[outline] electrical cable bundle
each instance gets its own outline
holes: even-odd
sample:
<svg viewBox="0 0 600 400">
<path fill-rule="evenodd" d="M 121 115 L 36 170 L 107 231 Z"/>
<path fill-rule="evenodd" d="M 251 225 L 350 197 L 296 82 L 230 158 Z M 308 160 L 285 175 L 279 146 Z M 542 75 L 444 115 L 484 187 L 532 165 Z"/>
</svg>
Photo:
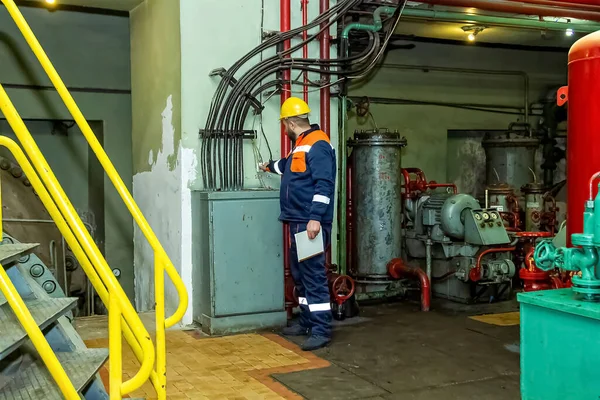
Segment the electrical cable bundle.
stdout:
<svg viewBox="0 0 600 400">
<path fill-rule="evenodd" d="M 222 79 L 213 97 L 205 127 L 200 133 L 202 138 L 201 157 L 201 164 L 204 188 L 208 190 L 242 190 L 244 183 L 243 139 L 255 134 L 244 130 L 244 126 L 251 108 L 257 114 L 262 112 L 262 104 L 255 99 L 263 92 L 275 88 L 273 94 L 282 90 L 284 84 L 305 84 L 298 79 L 304 74 L 312 72 L 331 76 L 327 82 L 308 82 L 316 91 L 352 79 L 362 78 L 370 72 L 380 59 L 397 25 L 406 1 L 402 0 L 393 17 L 387 19 L 395 22 L 390 26 L 382 44 L 378 33 L 368 32 L 368 46 L 359 54 L 334 59 L 302 58 L 291 58 L 291 54 L 313 41 L 346 15 L 352 9 L 359 5 L 364 0 L 342 0 L 305 26 L 277 34 L 264 41 L 231 66 L 229 70 L 219 70 Z M 276 54 L 262 60 L 236 79 L 235 74 L 249 61 L 266 50 L 274 47 L 278 50 Z M 283 51 L 283 44 L 304 32 L 320 26 L 319 32 Z M 283 72 L 287 69 L 292 77 L 294 70 L 301 72 L 297 79 L 283 80 Z M 335 80 L 330 79 L 332 75 L 337 76 Z M 266 80 L 274 75 L 276 79 Z"/>
</svg>

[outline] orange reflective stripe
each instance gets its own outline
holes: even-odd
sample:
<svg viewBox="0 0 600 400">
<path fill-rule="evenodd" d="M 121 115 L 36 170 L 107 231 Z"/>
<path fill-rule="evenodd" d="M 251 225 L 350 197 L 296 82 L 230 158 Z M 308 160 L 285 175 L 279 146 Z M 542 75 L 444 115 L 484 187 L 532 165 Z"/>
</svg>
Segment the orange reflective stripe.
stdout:
<svg viewBox="0 0 600 400">
<path fill-rule="evenodd" d="M 310 135 L 304 136 L 304 135 L 300 137 L 297 146 L 302 145 L 307 145 L 311 146 L 318 142 L 319 141 L 325 141 L 330 144 L 330 139 L 325 132 L 318 130 L 319 131 L 314 131 L 309 134 Z"/>
</svg>

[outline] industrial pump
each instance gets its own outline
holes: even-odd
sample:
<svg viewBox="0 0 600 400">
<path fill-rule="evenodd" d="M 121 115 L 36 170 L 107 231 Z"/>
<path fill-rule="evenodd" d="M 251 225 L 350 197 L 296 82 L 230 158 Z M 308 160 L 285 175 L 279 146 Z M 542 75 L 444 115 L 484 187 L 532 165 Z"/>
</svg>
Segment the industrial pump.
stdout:
<svg viewBox="0 0 600 400">
<path fill-rule="evenodd" d="M 431 282 L 433 295 L 465 303 L 484 301 L 501 300 L 510 296 L 513 278 L 516 272 L 511 253 L 515 248 L 509 246 L 510 240 L 499 212 L 494 209 L 482 209 L 478 201 L 468 194 L 457 194 L 455 185 L 427 182 L 422 171 L 415 169 L 402 170 L 405 176 L 405 186 L 403 193 L 404 207 L 404 218 L 403 225 L 406 257 L 409 265 L 425 267 Z M 454 193 L 434 189 L 439 187 L 454 188 Z M 416 180 L 406 179 L 410 173 L 417 173 Z"/>
</svg>

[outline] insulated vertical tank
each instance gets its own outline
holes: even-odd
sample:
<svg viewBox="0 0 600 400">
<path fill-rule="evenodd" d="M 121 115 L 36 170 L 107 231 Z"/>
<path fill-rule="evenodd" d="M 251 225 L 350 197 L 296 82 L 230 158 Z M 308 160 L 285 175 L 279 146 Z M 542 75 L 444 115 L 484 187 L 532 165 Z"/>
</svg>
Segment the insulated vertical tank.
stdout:
<svg viewBox="0 0 600 400">
<path fill-rule="evenodd" d="M 536 139 L 521 131 L 514 131 L 510 129 L 500 133 L 487 133 L 482 143 L 486 156 L 486 176 L 488 185 L 496 184 L 500 182 L 503 182 L 515 188 L 519 188 L 526 184 L 530 181 L 531 173 L 530 169 L 535 171 L 535 154 L 540 142 Z"/>
<path fill-rule="evenodd" d="M 352 184 L 353 221 L 355 255 L 354 266 L 356 270 L 356 276 L 359 280 L 366 279 L 375 285 L 382 284 L 388 279 L 387 263 L 394 258 L 401 257 L 402 233 L 401 224 L 402 212 L 401 189 L 402 182 L 401 167 L 401 150 L 406 144 L 406 139 L 400 137 L 399 132 L 391 132 L 385 128 L 376 130 L 355 132 L 354 138 L 348 141 L 348 145 L 353 149 Z"/>
<path fill-rule="evenodd" d="M 558 100 L 559 106 L 568 100 L 567 168 L 567 238 L 573 233 L 581 233 L 583 229 L 583 221 L 584 203 L 589 196 L 588 180 L 594 173 L 600 171 L 600 31 L 586 36 L 575 43 L 569 53 L 568 76 L 568 93 L 565 87 L 559 90 Z"/>
</svg>

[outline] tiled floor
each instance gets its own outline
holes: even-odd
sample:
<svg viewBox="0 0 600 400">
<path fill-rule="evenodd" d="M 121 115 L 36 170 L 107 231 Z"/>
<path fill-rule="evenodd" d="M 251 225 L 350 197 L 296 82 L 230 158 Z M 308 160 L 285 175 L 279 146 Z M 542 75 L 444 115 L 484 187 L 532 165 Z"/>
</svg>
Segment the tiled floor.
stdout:
<svg viewBox="0 0 600 400">
<path fill-rule="evenodd" d="M 216 400 L 243 399 L 298 399 L 302 398 L 271 378 L 271 374 L 292 372 L 327 367 L 329 363 L 309 353 L 304 353 L 295 345 L 275 335 L 267 334 L 263 335 L 251 334 L 214 338 L 202 337 L 195 332 L 169 331 L 167 335 L 167 387 L 168 399 L 212 399 Z M 129 379 L 139 369 L 139 364 L 128 346 L 124 346 L 123 363 L 124 379 Z M 151 383 L 147 383 L 139 390 L 129 395 L 132 397 L 157 398 Z M 89 347 L 108 347 L 108 340 L 95 338 L 85 341 Z M 107 365 L 100 371 L 104 381 L 108 385 L 108 372 Z"/>
</svg>

